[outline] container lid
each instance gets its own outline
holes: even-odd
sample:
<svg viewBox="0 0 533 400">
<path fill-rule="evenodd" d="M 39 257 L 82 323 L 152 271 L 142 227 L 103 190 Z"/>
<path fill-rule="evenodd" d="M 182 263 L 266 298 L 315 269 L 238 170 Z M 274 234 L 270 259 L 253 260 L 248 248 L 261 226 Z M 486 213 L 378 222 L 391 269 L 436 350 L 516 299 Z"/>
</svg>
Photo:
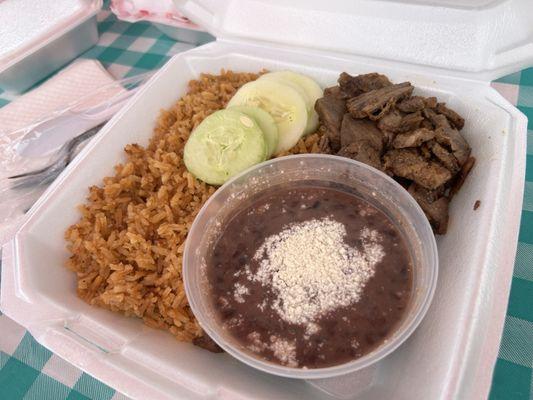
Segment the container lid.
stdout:
<svg viewBox="0 0 533 400">
<path fill-rule="evenodd" d="M 42 0 L 38 1 L 30 0 L 0 0 L 0 73 L 14 65 L 40 48 L 44 47 L 97 13 L 102 8 L 102 0 Z"/>
<path fill-rule="evenodd" d="M 220 39 L 242 39 L 255 42 L 268 42 L 358 55 L 446 70 L 450 74 L 463 73 L 474 79 L 487 81 L 523 68 L 533 62 L 533 1 L 528 0 L 405 0 L 210 0 L 174 0 L 175 4 L 183 13 Z"/>
</svg>

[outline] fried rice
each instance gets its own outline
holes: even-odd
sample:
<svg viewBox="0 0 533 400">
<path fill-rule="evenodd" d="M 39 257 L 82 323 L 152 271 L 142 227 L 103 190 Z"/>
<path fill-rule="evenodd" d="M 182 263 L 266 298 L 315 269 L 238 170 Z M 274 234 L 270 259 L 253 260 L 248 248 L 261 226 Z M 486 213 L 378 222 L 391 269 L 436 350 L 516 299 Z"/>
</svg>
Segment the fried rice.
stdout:
<svg viewBox="0 0 533 400">
<path fill-rule="evenodd" d="M 104 178 L 102 185 L 90 187 L 86 203 L 80 206 L 81 218 L 77 223 L 69 227 L 65 234 L 68 249 L 71 254 L 66 266 L 77 273 L 77 295 L 89 304 L 142 319 L 150 327 L 168 330 L 180 341 L 189 341 L 201 337 L 203 333 L 188 304 L 181 275 L 183 251 L 188 229 L 204 203 L 217 189 L 194 178 L 187 170 L 183 162 L 183 150 L 190 133 L 206 116 L 224 107 L 236 91 L 245 83 L 257 79 L 260 73 L 238 73 L 224 70 L 218 75 L 202 74 L 199 79 L 190 81 L 187 94 L 181 98 L 169 109 L 161 112 L 148 147 L 132 144 L 125 146 L 126 162 L 116 165 L 114 175 Z M 287 154 L 321 152 L 321 134 L 315 133 L 302 139 Z"/>
</svg>

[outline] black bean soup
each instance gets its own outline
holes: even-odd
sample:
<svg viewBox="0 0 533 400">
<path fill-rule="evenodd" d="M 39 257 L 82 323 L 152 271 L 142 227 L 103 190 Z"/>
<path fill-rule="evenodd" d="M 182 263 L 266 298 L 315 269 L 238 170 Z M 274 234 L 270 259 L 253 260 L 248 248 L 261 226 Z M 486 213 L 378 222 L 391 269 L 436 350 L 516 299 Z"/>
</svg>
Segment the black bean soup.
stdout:
<svg viewBox="0 0 533 400">
<path fill-rule="evenodd" d="M 356 359 L 370 352 L 384 342 L 398 326 L 404 315 L 411 297 L 413 275 L 411 258 L 402 235 L 386 214 L 359 197 L 333 188 L 309 187 L 281 187 L 266 191 L 233 215 L 214 244 L 211 257 L 207 261 L 207 277 L 211 287 L 212 300 L 221 322 L 234 338 L 248 351 L 265 360 L 287 366 L 302 368 L 316 368 L 337 365 Z"/>
</svg>

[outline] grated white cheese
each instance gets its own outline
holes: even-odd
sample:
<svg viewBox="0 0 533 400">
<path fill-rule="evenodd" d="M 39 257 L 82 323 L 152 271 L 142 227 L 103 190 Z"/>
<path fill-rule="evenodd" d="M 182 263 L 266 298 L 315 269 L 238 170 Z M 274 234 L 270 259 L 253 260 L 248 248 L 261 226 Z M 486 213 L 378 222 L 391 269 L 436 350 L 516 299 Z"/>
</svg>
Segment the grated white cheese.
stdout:
<svg viewBox="0 0 533 400">
<path fill-rule="evenodd" d="M 220 305 L 221 303 L 221 308 L 223 308 L 223 309 L 228 307 L 229 305 L 229 301 L 224 297 L 220 296 L 219 299 Z"/>
<path fill-rule="evenodd" d="M 376 264 L 380 262 L 384 256 L 383 248 L 380 243 L 380 235 L 375 231 L 364 229 L 361 233 L 363 252 L 349 246 L 344 241 L 346 230 L 343 224 L 328 218 L 319 220 L 315 219 L 291 225 L 278 234 L 268 237 L 256 252 L 254 259 L 259 261 L 259 267 L 255 273 L 251 272 L 250 268 L 246 268 L 246 276 L 251 281 L 257 281 L 266 286 L 270 286 L 276 296 L 272 305 L 281 318 L 290 323 L 307 325 L 326 313 L 342 306 L 347 306 L 357 302 L 367 281 L 373 276 Z M 311 325 L 310 334 L 316 329 Z"/>
<path fill-rule="evenodd" d="M 284 365 L 291 367 L 297 367 L 298 363 L 296 357 L 296 347 L 294 342 L 287 341 L 272 335 L 270 338 L 271 343 L 269 347 L 272 352 L 277 359 Z"/>
<path fill-rule="evenodd" d="M 267 343 L 261 340 L 261 335 L 255 331 L 248 334 L 248 340 L 252 343 L 247 347 L 254 352 L 259 353 L 267 349 L 273 352 L 274 357 L 278 359 L 282 365 L 285 365 L 291 367 L 297 367 L 298 363 L 296 357 L 296 346 L 294 342 L 282 339 L 275 335 L 270 335 L 270 343 Z"/>
<path fill-rule="evenodd" d="M 307 338 L 312 335 L 316 334 L 320 330 L 320 326 L 317 324 L 313 322 L 311 322 L 307 324 L 306 329 L 306 335 L 305 335 Z"/>
<path fill-rule="evenodd" d="M 239 283 L 235 283 L 234 288 L 234 298 L 236 302 L 240 303 L 244 303 L 244 301 L 245 301 L 243 296 L 249 294 L 249 288 Z"/>
<path fill-rule="evenodd" d="M 266 306 L 267 306 L 267 304 L 266 300 L 264 300 L 259 304 L 256 306 L 262 311 L 264 311 Z"/>
</svg>

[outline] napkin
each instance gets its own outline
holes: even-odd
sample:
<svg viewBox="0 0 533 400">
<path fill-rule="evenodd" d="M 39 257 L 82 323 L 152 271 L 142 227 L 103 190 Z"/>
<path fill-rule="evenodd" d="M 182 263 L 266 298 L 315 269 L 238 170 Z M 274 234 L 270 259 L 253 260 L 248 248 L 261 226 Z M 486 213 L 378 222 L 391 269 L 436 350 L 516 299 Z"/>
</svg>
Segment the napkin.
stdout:
<svg viewBox="0 0 533 400">
<path fill-rule="evenodd" d="M 28 92 L 0 109 L 0 134 L 14 131 L 25 127 L 34 122 L 50 115 L 55 111 L 63 109 L 67 106 L 92 93 L 96 90 L 115 81 L 97 60 L 77 60 L 35 89 Z M 108 91 L 100 96 L 110 97 L 114 94 Z M 105 100 L 104 97 L 98 100 Z"/>
</svg>

